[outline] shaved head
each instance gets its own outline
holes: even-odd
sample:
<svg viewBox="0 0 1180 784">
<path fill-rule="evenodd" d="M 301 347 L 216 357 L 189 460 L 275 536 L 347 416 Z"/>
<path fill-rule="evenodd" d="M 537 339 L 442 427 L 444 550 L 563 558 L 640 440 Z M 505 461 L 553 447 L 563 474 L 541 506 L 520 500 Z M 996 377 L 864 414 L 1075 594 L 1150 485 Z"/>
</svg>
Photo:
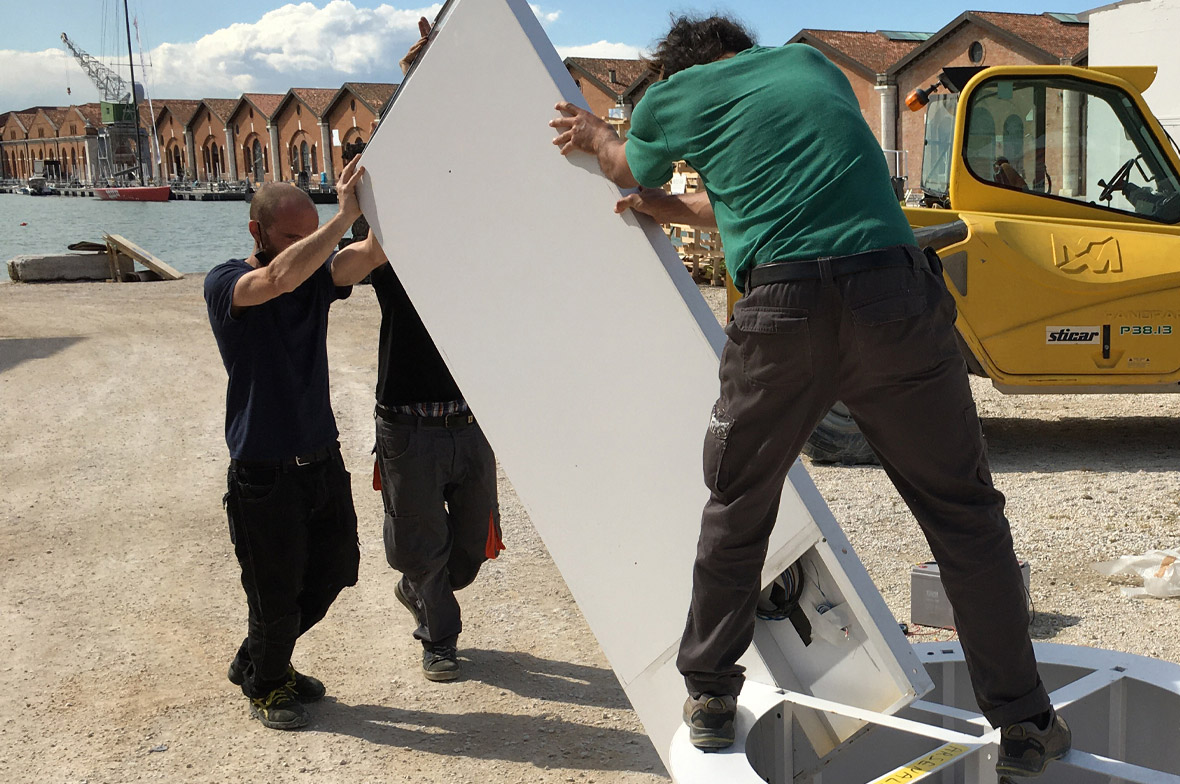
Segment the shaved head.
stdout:
<svg viewBox="0 0 1180 784">
<path fill-rule="evenodd" d="M 250 220 L 272 225 L 276 212 L 290 205 L 308 206 L 314 209 L 314 203 L 306 192 L 289 183 L 281 182 L 270 182 L 262 185 L 253 196 L 250 207 Z"/>
<path fill-rule="evenodd" d="M 306 237 L 315 231 L 319 222 L 318 212 L 309 195 L 304 191 L 289 183 L 278 182 L 263 184 L 253 196 L 250 207 L 250 232 L 255 241 L 255 256 L 262 265 L 266 264 L 276 255 L 294 243 Z"/>
</svg>

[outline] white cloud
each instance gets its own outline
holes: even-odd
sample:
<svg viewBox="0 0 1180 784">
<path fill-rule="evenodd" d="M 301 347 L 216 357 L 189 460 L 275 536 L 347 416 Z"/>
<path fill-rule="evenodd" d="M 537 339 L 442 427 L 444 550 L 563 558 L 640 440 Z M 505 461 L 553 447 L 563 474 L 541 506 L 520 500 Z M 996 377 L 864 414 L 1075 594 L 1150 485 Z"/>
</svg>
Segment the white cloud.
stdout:
<svg viewBox="0 0 1180 784">
<path fill-rule="evenodd" d="M 243 92 L 283 93 L 291 87 L 338 87 L 345 81 L 399 82 L 402 76 L 397 63 L 418 36 L 417 21 L 422 16 L 433 19 L 441 7 L 441 2 L 416 8 L 400 8 L 385 4 L 372 8 L 359 8 L 350 0 L 332 0 L 319 9 L 311 2 L 289 3 L 267 13 L 256 22 L 233 24 L 189 43 L 163 43 L 147 53 L 146 84 L 153 98 L 235 98 Z M 21 75 L 19 79 L 4 80 L 0 112 L 38 105 L 66 105 L 99 100 L 98 94 L 82 70 L 64 50 L 52 49 L 41 52 L 0 51 L 0 73 Z M 584 45 L 559 47 L 560 56 L 631 58 L 639 56 L 640 47 L 604 41 Z M 557 21 L 562 11 L 545 11 L 535 4 L 532 8 L 544 25 Z M 67 77 L 73 93 L 66 95 Z"/>
<path fill-rule="evenodd" d="M 642 55 L 644 50 L 637 46 L 621 43 L 615 43 L 602 40 L 595 43 L 583 45 L 556 47 L 561 58 L 570 57 L 614 58 L 619 59 L 637 59 Z"/>
<path fill-rule="evenodd" d="M 99 100 L 98 92 L 75 61 L 62 49 L 49 49 L 39 52 L 28 52 L 9 50 L 0 50 L 0 73 L 11 75 L 19 74 L 19 78 L 5 78 L 0 96 L 0 113 L 37 106 L 67 106 L 73 103 L 85 103 Z M 67 94 L 67 85 L 72 91 Z"/>
<path fill-rule="evenodd" d="M 233 97 L 242 92 L 284 92 L 291 87 L 336 87 L 346 81 L 398 82 L 402 76 L 397 63 L 417 36 L 418 17 L 434 18 L 441 6 L 437 3 L 422 8 L 400 9 L 384 4 L 372 9 L 358 8 L 348 0 L 333 0 L 320 9 L 310 2 L 285 5 L 265 14 L 257 23 L 235 24 L 205 36 L 193 43 L 161 45 L 151 52 L 153 67 L 148 81 L 154 95 L 174 98 Z"/>
<path fill-rule="evenodd" d="M 550 24 L 557 21 L 561 15 L 561 11 L 547 12 L 542 11 L 540 6 L 536 4 L 530 4 L 530 7 L 538 19 L 543 25 Z"/>
</svg>

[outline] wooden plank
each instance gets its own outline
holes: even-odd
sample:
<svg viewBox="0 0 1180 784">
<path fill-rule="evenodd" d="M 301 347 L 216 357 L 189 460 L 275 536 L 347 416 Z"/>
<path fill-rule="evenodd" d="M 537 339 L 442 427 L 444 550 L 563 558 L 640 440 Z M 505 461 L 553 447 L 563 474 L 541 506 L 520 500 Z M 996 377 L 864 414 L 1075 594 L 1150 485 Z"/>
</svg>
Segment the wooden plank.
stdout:
<svg viewBox="0 0 1180 784">
<path fill-rule="evenodd" d="M 165 280 L 181 280 L 184 276 L 165 262 L 120 235 L 104 234 L 103 238 L 107 243 L 158 274 Z"/>
</svg>

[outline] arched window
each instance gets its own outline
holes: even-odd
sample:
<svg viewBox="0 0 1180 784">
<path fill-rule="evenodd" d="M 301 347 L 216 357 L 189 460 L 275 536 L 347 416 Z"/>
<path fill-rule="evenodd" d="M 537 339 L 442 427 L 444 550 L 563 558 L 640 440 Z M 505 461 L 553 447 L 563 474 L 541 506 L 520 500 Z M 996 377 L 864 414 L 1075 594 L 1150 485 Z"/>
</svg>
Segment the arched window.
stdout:
<svg viewBox="0 0 1180 784">
<path fill-rule="evenodd" d="M 317 149 L 315 144 L 312 144 L 310 150 L 310 157 L 311 171 L 314 173 L 318 173 L 319 169 L 317 154 Z"/>
<path fill-rule="evenodd" d="M 311 159 L 309 147 L 306 141 L 303 141 L 300 146 L 300 166 L 299 171 L 310 172 L 311 170 Z"/>
</svg>

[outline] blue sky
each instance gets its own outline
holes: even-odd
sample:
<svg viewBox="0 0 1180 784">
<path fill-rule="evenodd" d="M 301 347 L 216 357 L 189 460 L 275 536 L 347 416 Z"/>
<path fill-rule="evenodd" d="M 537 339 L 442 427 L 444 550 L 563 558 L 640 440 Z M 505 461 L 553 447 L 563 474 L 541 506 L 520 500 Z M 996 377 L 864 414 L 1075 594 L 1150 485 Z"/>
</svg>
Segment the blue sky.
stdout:
<svg viewBox="0 0 1180 784">
<path fill-rule="evenodd" d="M 398 81 L 396 61 L 416 36 L 414 23 L 419 15 L 432 16 L 438 5 L 362 0 L 331 0 L 286 4 L 272 0 L 200 0 L 199 4 L 169 0 L 129 0 L 132 16 L 138 20 L 148 68 L 147 83 L 153 96 L 177 98 L 235 97 L 242 92 L 282 92 L 291 86 L 337 87 L 344 81 Z M 805 3 L 776 0 L 733 0 L 728 3 L 679 3 L 666 0 L 535 0 L 532 5 L 555 46 L 562 55 L 630 57 L 645 49 L 666 30 L 669 12 L 732 12 L 755 30 L 762 44 L 780 44 L 803 28 L 936 31 L 967 9 L 1029 13 L 1049 11 L 1079 12 L 1102 4 L 1082 6 L 1044 5 L 1054 0 L 995 0 L 989 3 L 886 2 L 862 0 Z M 59 36 L 64 31 L 81 47 L 108 63 L 120 58 L 125 35 L 113 17 L 122 0 L 39 0 L 35 12 L 6 16 L 0 30 L 0 111 L 35 105 L 61 105 L 97 100 L 97 94 L 78 65 L 67 56 Z"/>
</svg>

